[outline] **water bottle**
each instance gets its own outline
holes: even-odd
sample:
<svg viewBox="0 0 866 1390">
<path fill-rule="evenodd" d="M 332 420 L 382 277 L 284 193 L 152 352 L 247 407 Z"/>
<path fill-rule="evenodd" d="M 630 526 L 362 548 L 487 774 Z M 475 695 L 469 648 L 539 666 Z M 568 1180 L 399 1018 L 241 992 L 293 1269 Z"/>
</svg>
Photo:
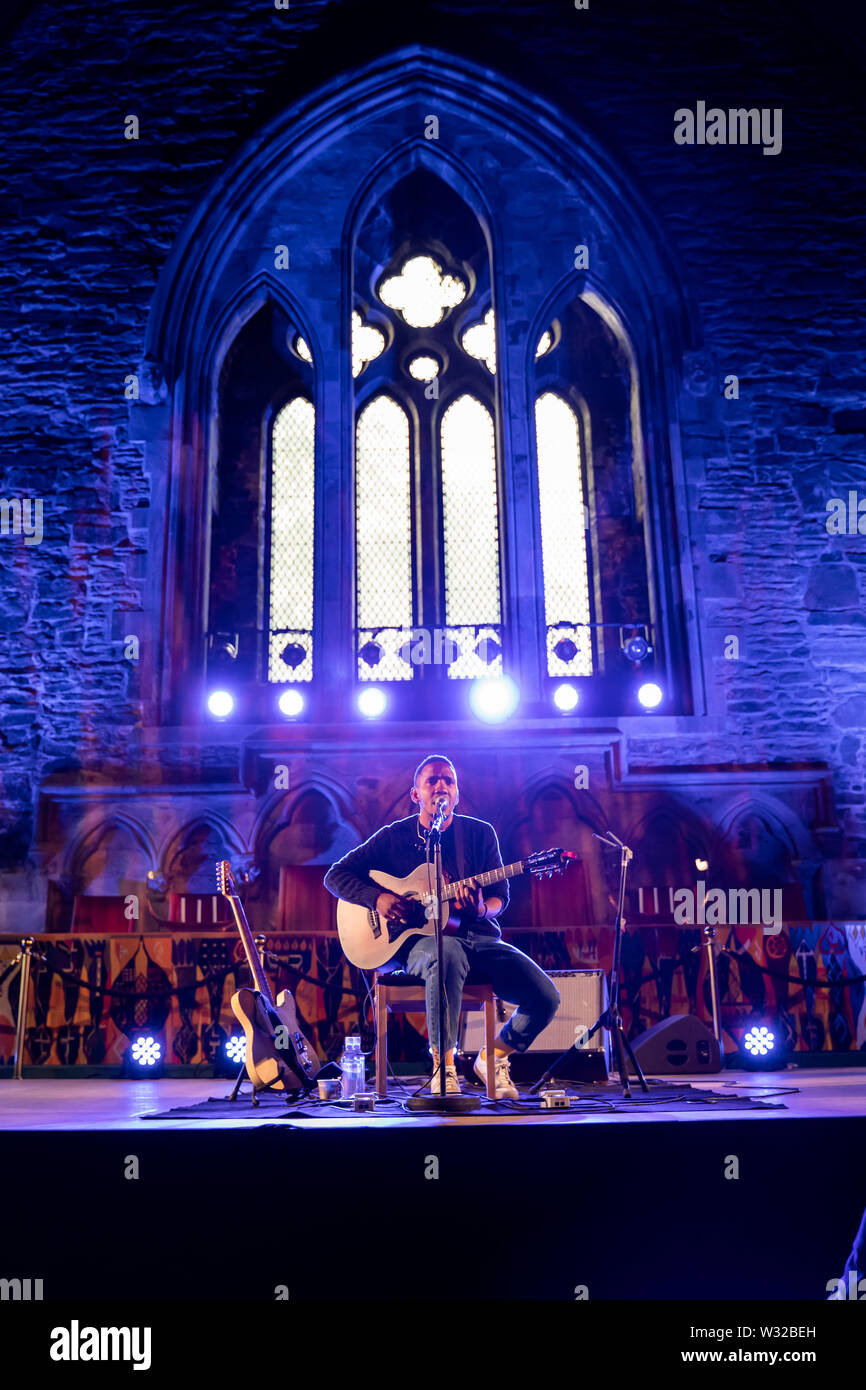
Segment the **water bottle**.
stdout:
<svg viewBox="0 0 866 1390">
<path fill-rule="evenodd" d="M 345 1038 L 343 1051 L 339 1060 L 339 1064 L 342 1073 L 341 1082 L 341 1099 L 347 1099 L 365 1090 L 365 1059 L 361 1049 L 361 1039 L 357 1034 Z"/>
</svg>

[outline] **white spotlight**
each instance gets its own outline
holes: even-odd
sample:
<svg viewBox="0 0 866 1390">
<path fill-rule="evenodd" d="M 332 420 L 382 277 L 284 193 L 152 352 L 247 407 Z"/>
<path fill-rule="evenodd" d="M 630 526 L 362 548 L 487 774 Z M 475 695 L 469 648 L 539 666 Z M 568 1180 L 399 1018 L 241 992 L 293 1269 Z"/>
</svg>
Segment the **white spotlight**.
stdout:
<svg viewBox="0 0 866 1390">
<path fill-rule="evenodd" d="M 282 693 L 278 701 L 278 707 L 283 714 L 289 717 L 297 716 L 304 709 L 304 701 L 303 697 L 299 691 L 295 689 L 288 689 Z"/>
<path fill-rule="evenodd" d="M 650 709 L 656 708 L 662 702 L 663 694 L 661 689 L 656 683 L 645 683 L 638 689 L 638 698 L 640 702 L 645 708 Z"/>
<path fill-rule="evenodd" d="M 559 710 L 566 713 L 575 709 L 579 700 L 579 692 L 572 684 L 564 683 L 556 687 L 553 697 L 554 703 Z"/>
<path fill-rule="evenodd" d="M 210 712 L 215 718 L 226 718 L 234 710 L 234 699 L 228 691 L 219 690 L 211 693 L 207 701 L 207 705 Z"/>
<path fill-rule="evenodd" d="M 358 698 L 358 708 L 363 715 L 368 718 L 378 718 L 385 710 L 387 702 L 385 694 L 381 689 L 374 687 L 368 687 L 361 692 Z"/>
<path fill-rule="evenodd" d="M 514 681 L 509 676 L 475 679 L 470 692 L 470 705 L 476 716 L 485 722 L 500 722 L 506 719 L 514 712 L 519 700 L 519 691 Z"/>
</svg>

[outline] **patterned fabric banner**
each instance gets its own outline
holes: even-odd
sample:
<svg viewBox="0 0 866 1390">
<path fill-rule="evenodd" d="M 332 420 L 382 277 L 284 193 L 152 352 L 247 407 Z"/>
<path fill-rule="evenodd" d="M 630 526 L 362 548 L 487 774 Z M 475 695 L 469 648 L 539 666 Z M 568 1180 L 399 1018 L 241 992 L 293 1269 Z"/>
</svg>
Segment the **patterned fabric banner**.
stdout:
<svg viewBox="0 0 866 1390">
<path fill-rule="evenodd" d="M 236 988 L 250 982 L 241 944 L 233 933 L 160 933 L 134 935 L 36 936 L 36 949 L 47 961 L 33 960 L 24 1065 L 120 1068 L 133 1031 L 147 1029 L 160 1037 L 168 1065 L 193 1068 L 216 1060 L 228 1037 L 242 1034 L 229 1003 Z M 725 1049 L 736 1051 L 746 1030 L 757 1023 L 771 1026 L 788 1052 L 866 1052 L 866 985 L 855 977 L 866 975 L 866 924 L 807 923 L 787 926 L 777 935 L 764 935 L 759 927 L 719 927 L 718 975 Z M 670 1014 L 690 1013 L 711 1022 L 709 985 L 700 929 L 640 925 L 626 930 L 622 951 L 621 1011 L 631 1038 Z M 294 993 L 302 1025 L 324 1061 L 340 1052 L 344 1035 L 358 1030 L 366 989 L 360 973 L 345 960 L 336 937 L 267 934 L 267 949 L 285 961 L 268 972 L 275 993 L 287 986 Z M 613 931 L 609 926 L 505 934 L 545 969 L 611 968 Z M 0 939 L 0 1065 L 12 1066 L 20 973 L 14 962 L 20 946 Z M 389 1053 L 393 1060 L 420 1060 L 426 1053 L 423 1014 L 394 1017 L 389 1024 Z"/>
</svg>

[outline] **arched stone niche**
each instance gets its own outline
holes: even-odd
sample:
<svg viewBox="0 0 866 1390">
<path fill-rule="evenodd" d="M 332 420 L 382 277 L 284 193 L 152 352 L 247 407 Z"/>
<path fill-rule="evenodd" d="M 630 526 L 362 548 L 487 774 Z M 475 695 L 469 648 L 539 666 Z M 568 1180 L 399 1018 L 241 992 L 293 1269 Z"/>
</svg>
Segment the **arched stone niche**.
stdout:
<svg viewBox="0 0 866 1390">
<path fill-rule="evenodd" d="M 148 873 L 153 868 L 156 856 L 143 827 L 127 817 L 112 815 L 87 831 L 71 848 L 65 877 L 73 892 L 90 896 L 125 896 L 129 894 L 140 894 Z"/>
</svg>

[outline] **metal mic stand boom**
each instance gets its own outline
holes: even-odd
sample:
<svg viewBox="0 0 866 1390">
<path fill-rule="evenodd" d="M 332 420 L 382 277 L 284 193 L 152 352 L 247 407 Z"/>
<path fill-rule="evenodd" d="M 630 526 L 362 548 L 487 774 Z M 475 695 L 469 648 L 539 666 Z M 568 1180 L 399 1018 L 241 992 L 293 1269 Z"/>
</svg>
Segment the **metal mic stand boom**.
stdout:
<svg viewBox="0 0 866 1390">
<path fill-rule="evenodd" d="M 406 1102 L 408 1110 L 460 1113 L 480 1108 L 480 1102 L 476 1096 L 445 1094 L 447 1041 L 445 1037 L 445 1020 L 446 1008 L 442 940 L 444 928 L 442 919 L 443 901 L 443 882 L 441 847 L 441 824 L 442 816 L 438 816 L 428 834 L 428 865 L 429 861 L 429 847 L 433 847 L 435 898 L 430 906 L 433 914 L 437 955 L 438 995 L 437 999 L 439 1050 L 439 1094 L 422 1095 L 410 1097 Z"/>
<path fill-rule="evenodd" d="M 633 851 L 608 829 L 606 836 L 594 834 L 601 842 L 620 850 L 620 876 L 613 959 L 611 972 L 608 1005 L 590 1029 L 585 1032 L 580 1041 L 588 1041 L 601 1026 L 612 1034 L 624 1098 L 631 1098 L 628 1074 L 627 1055 L 644 1092 L 648 1092 L 649 1088 L 623 1028 L 619 1010 L 619 984 L 622 938 L 624 927 L 625 888 L 628 865 L 633 857 Z M 573 1043 L 530 1089 L 530 1094 L 537 1092 L 578 1046 L 578 1039 Z"/>
</svg>

